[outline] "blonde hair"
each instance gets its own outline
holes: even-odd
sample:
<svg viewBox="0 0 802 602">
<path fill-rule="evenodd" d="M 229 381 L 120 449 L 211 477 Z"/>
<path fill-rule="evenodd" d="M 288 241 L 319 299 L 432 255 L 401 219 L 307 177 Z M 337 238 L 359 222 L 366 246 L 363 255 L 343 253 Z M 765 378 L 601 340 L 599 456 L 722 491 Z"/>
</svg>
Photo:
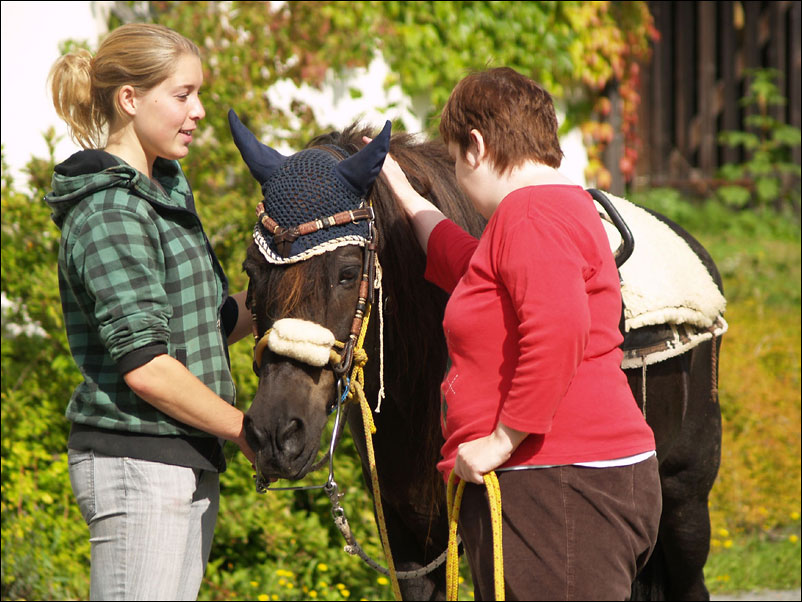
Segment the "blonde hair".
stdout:
<svg viewBox="0 0 802 602">
<path fill-rule="evenodd" d="M 101 43 L 94 57 L 89 51 L 82 49 L 66 54 L 56 61 L 50 71 L 48 79 L 56 113 L 67 123 L 72 138 L 83 148 L 100 148 L 107 130 L 122 113 L 117 101 L 117 93 L 122 86 L 131 85 L 139 93 L 145 93 L 172 75 L 178 58 L 186 54 L 192 54 L 200 58 L 200 51 L 194 43 L 171 29 L 155 24 L 136 23 L 124 25 L 112 31 Z"/>
</svg>

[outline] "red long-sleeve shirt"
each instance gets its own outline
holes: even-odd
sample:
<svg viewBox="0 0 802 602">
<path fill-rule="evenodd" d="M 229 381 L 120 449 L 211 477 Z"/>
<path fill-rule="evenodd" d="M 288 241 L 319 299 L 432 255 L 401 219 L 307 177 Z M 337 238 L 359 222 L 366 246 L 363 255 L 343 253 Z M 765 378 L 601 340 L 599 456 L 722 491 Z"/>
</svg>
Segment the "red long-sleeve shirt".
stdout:
<svg viewBox="0 0 802 602">
<path fill-rule="evenodd" d="M 452 365 L 442 385 L 444 446 L 438 467 L 447 477 L 453 467 L 458 444 L 491 434 L 499 420 L 511 428 L 530 433 L 503 467 L 526 465 L 551 465 L 616 459 L 655 450 L 654 438 L 633 397 L 620 366 L 622 358 L 620 330 L 621 301 L 619 278 L 606 235 L 590 196 L 579 186 L 550 185 L 522 188 L 510 194 L 499 204 L 479 241 L 446 219 L 435 227 L 428 242 L 426 278 L 451 294 L 443 321 Z"/>
</svg>

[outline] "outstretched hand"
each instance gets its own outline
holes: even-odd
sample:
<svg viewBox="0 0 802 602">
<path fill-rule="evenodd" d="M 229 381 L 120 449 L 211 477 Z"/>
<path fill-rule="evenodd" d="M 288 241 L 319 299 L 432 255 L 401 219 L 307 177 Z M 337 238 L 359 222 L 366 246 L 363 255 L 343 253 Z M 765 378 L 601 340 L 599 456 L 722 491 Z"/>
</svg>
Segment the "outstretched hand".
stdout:
<svg viewBox="0 0 802 602">
<path fill-rule="evenodd" d="M 401 206 L 410 217 L 414 217 L 414 212 L 421 209 L 428 209 L 431 203 L 416 192 L 410 183 L 406 175 L 396 160 L 388 153 L 385 158 L 381 173 L 384 177 L 391 190 Z M 372 142 L 371 138 L 364 136 L 363 140 L 366 144 Z"/>
<path fill-rule="evenodd" d="M 417 238 L 424 252 L 427 250 L 429 236 L 434 227 L 445 218 L 441 211 L 432 203 L 421 195 L 413 188 L 404 172 L 396 160 L 388 152 L 384 162 L 381 173 L 391 190 L 399 205 L 410 219 Z M 364 143 L 369 143 L 371 139 L 363 136 Z"/>
</svg>

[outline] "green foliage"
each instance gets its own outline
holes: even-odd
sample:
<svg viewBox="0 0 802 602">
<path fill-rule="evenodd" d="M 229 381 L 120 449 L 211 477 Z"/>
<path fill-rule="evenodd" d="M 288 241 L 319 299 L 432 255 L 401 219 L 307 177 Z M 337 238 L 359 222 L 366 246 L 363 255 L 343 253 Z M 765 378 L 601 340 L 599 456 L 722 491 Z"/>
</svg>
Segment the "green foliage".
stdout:
<svg viewBox="0 0 802 602">
<path fill-rule="evenodd" d="M 275 7 L 259 2 L 204 3 L 194 2 L 150 2 L 153 19 L 199 41 L 206 56 L 206 128 L 214 132 L 203 139 L 224 146 L 227 138 L 225 116 L 230 104 L 246 117 L 246 124 L 271 142 L 283 141 L 296 148 L 317 132 L 311 108 L 296 102 L 288 114 L 272 105 L 264 91 L 281 79 L 317 87 L 347 69 L 366 65 L 379 52 L 392 68 L 386 86 L 399 83 L 432 134 L 438 126 L 435 116 L 457 82 L 470 72 L 492 66 L 509 66 L 543 83 L 566 111 L 565 128 L 586 122 L 585 135 L 593 150 L 589 178 L 601 178 L 600 187 L 609 176 L 600 161 L 601 152 L 609 140 L 608 131 L 601 123 L 610 105 L 599 102 L 608 83 L 620 84 L 626 150 L 626 175 L 631 175 L 637 155 L 638 62 L 649 57 L 649 41 L 655 37 L 651 17 L 644 2 L 479 2 L 475 1 L 375 2 L 287 2 Z"/>
<path fill-rule="evenodd" d="M 756 69 L 748 72 L 751 77 L 748 93 L 741 101 L 742 106 L 752 108 L 755 112 L 745 118 L 746 131 L 724 131 L 719 134 L 719 142 L 731 147 L 743 147 L 749 157 L 743 163 L 722 165 L 720 176 L 731 183 L 717 190 L 718 197 L 729 206 L 739 208 L 750 206 L 794 209 L 798 215 L 800 207 L 800 179 L 802 168 L 794 162 L 791 150 L 800 145 L 800 130 L 777 119 L 770 114 L 771 107 L 785 105 L 787 101 L 781 94 L 775 82 L 782 74 L 775 69 Z"/>
<path fill-rule="evenodd" d="M 74 597 L 85 588 L 89 544 L 87 531 L 70 491 L 65 444 L 69 425 L 63 415 L 69 394 L 77 382 L 63 330 L 56 272 L 58 236 L 49 218 L 49 211 L 41 199 L 44 193 L 44 182 L 52 171 L 52 160 L 35 160 L 30 163 L 32 193 L 24 194 L 15 190 L 3 158 L 2 205 L 2 290 L 12 304 L 3 310 L 2 331 L 2 491 L 2 599 L 64 599 Z M 45 137 L 52 154 L 53 136 L 51 131 Z"/>
<path fill-rule="evenodd" d="M 705 568 L 706 581 L 710 590 L 715 593 L 763 590 L 787 590 L 800 588 L 800 566 L 801 562 L 800 545 L 799 512 L 795 516 L 790 518 L 797 526 L 777 532 L 734 537 L 725 529 L 719 529 L 714 535 L 714 542 L 713 552 Z M 772 599 L 767 597 L 760 599 Z"/>
<path fill-rule="evenodd" d="M 602 151 L 612 138 L 609 124 L 603 123 L 610 110 L 605 88 L 609 83 L 619 86 L 625 150 L 621 168 L 627 179 L 633 175 L 639 144 L 637 134 L 639 69 L 637 63 L 649 57 L 649 41 L 654 38 L 651 16 L 644 2 L 518 2 L 514 1 L 492 2 L 403 1 L 381 3 L 390 33 L 379 41 L 384 56 L 398 82 L 418 107 L 427 106 L 436 112 L 445 102 L 456 83 L 470 72 L 489 67 L 508 66 L 538 81 L 553 95 L 567 115 L 562 125 L 564 131 L 581 124 L 589 154 L 589 167 L 585 176 L 608 189 L 610 175 L 601 161 Z M 437 120 L 432 118 L 427 128 L 430 133 L 436 132 Z"/>
</svg>

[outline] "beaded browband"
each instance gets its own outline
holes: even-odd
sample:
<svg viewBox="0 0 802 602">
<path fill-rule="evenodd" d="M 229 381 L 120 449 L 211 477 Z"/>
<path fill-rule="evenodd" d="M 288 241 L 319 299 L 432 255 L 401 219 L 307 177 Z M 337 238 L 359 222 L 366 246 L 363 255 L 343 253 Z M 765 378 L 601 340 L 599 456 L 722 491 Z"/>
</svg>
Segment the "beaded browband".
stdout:
<svg viewBox="0 0 802 602">
<path fill-rule="evenodd" d="M 259 221 L 266 230 L 272 235 L 278 251 L 284 259 L 290 256 L 292 243 L 300 236 L 310 234 L 334 226 L 357 222 L 361 220 L 374 220 L 374 213 L 372 207 L 367 206 L 351 210 L 343 211 L 327 217 L 320 218 L 291 227 L 282 227 L 266 214 L 263 202 L 259 202 L 256 211 Z"/>
</svg>

